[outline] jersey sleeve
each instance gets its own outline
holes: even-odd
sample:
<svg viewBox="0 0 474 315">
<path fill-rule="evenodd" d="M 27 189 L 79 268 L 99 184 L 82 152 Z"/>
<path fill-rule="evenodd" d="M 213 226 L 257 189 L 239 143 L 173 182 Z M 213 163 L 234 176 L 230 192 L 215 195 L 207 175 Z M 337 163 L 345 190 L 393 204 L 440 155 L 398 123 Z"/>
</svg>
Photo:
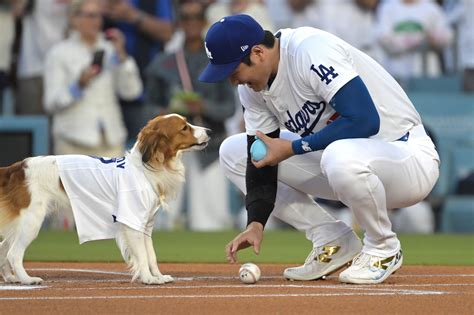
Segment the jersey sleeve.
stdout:
<svg viewBox="0 0 474 315">
<path fill-rule="evenodd" d="M 256 131 L 258 130 L 266 134 L 274 131 L 279 128 L 279 123 L 276 116 L 269 110 L 264 101 L 262 96 L 257 93 L 250 91 L 248 87 L 239 84 L 238 90 L 241 103 L 244 108 L 244 118 L 247 135 L 256 135 Z"/>
<path fill-rule="evenodd" d="M 326 33 L 309 37 L 300 44 L 296 50 L 295 55 L 297 59 L 297 68 L 302 77 L 303 82 L 307 82 L 310 88 L 316 95 L 321 96 L 328 104 L 340 88 L 358 75 L 355 69 L 353 61 L 349 53 L 344 47 L 342 42 L 332 35 Z"/>
</svg>

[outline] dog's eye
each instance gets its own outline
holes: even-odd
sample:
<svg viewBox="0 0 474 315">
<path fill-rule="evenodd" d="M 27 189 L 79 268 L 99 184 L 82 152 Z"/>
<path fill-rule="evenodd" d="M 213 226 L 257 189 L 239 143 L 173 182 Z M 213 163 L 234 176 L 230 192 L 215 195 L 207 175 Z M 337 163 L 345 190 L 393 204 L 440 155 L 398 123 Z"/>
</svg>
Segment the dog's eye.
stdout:
<svg viewBox="0 0 474 315">
<path fill-rule="evenodd" d="M 188 125 L 187 124 L 182 127 L 182 131 L 184 131 L 188 130 Z"/>
</svg>

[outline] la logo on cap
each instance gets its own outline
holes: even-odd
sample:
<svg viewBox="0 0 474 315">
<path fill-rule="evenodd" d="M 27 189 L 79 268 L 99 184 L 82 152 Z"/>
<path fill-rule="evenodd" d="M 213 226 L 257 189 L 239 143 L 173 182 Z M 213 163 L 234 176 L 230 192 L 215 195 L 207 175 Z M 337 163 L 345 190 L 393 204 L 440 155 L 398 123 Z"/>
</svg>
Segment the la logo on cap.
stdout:
<svg viewBox="0 0 474 315">
<path fill-rule="evenodd" d="M 208 59 L 213 59 L 212 55 L 207 46 L 207 44 L 205 41 L 205 48 Z"/>
</svg>

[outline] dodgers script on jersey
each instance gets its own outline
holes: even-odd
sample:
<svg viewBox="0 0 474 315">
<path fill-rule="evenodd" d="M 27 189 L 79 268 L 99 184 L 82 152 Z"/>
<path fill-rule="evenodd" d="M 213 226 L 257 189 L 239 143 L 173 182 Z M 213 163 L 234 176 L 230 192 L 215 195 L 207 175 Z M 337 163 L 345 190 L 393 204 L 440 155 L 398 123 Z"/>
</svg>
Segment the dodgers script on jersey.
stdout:
<svg viewBox="0 0 474 315">
<path fill-rule="evenodd" d="M 239 94 L 241 102 L 245 109 L 244 116 L 247 134 L 255 135 L 257 130 L 267 134 L 281 127 L 304 137 L 310 135 L 320 130 L 337 118 L 338 114 L 329 103 L 338 90 L 355 77 L 359 75 L 367 87 L 380 117 L 380 128 L 378 133 L 370 138 L 391 141 L 398 139 L 414 126 L 422 123 L 419 115 L 405 93 L 395 80 L 373 59 L 332 34 L 310 27 L 280 30 L 280 57 L 277 75 L 268 90 L 255 92 L 245 85 L 239 85 Z"/>
<path fill-rule="evenodd" d="M 79 155 L 64 155 L 56 157 L 60 177 L 71 203 L 80 243 L 94 240 L 115 238 L 117 226 L 116 222 L 123 223 L 131 228 L 151 236 L 155 214 L 158 210 L 159 202 L 158 198 L 142 171 L 136 168 L 126 157 L 118 158 L 102 158 Z"/>
</svg>

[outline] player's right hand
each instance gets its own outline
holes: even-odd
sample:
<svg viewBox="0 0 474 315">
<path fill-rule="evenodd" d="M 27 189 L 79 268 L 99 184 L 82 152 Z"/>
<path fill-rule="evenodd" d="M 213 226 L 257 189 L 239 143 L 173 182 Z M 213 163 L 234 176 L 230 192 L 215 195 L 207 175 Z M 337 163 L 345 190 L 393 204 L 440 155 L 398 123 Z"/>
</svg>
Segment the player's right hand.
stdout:
<svg viewBox="0 0 474 315">
<path fill-rule="evenodd" d="M 258 222 L 251 222 L 247 227 L 245 231 L 236 236 L 233 240 L 226 245 L 226 257 L 229 262 L 233 263 L 237 262 L 236 252 L 240 250 L 252 246 L 253 246 L 254 253 L 258 255 L 260 251 L 260 247 L 263 237 L 263 225 Z"/>
</svg>

